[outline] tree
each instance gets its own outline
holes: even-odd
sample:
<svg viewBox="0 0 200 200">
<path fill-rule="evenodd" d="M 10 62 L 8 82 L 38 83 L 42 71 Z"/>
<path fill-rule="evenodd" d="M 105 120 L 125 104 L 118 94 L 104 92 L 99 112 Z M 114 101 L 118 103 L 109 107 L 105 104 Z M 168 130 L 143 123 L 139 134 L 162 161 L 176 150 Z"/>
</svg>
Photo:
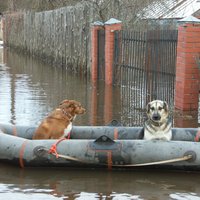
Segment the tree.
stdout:
<svg viewBox="0 0 200 200">
<path fill-rule="evenodd" d="M 112 17 L 122 20 L 128 24 L 132 23 L 132 24 L 137 22 L 138 18 L 138 13 L 142 13 L 141 12 L 145 7 L 154 2 L 158 1 L 160 2 L 165 0 L 83 0 L 84 2 L 88 2 L 94 9 L 100 20 L 104 22 L 111 18 Z"/>
<path fill-rule="evenodd" d="M 3 0 L 0 0 L 0 13 L 2 13 L 8 9 L 8 6 L 7 1 Z"/>
<path fill-rule="evenodd" d="M 167 0 L 8 0 L 8 6 L 10 11 L 29 10 L 38 11 L 51 10 L 62 7 L 67 6 L 73 6 L 77 4 L 78 3 L 85 3 L 89 5 L 92 9 L 96 19 L 100 20 L 100 21 L 104 22 L 111 18 L 116 18 L 123 21 L 123 24 L 126 26 L 134 25 L 139 20 L 139 16 L 140 14 L 140 18 L 146 13 L 145 9 L 149 5 L 153 5 L 152 3 L 156 3 L 162 4 L 166 3 L 166 7 L 165 10 L 169 10 L 168 6 L 167 5 Z"/>
<path fill-rule="evenodd" d="M 32 10 L 37 11 L 50 10 L 58 8 L 65 6 L 72 6 L 79 2 L 81 2 L 81 0 L 10 0 L 6 1 L 4 0 L 0 0 L 6 2 L 7 6 L 10 12 L 11 11 Z M 1 6 L 1 1 L 0 4 Z"/>
</svg>

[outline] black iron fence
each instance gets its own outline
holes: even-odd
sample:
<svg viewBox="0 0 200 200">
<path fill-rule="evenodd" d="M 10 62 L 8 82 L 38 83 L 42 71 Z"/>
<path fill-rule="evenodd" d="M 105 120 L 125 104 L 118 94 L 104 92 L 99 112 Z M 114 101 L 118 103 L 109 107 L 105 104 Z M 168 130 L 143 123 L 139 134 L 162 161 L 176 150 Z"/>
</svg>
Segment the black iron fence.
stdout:
<svg viewBox="0 0 200 200">
<path fill-rule="evenodd" d="M 123 31 L 115 32 L 115 45 L 113 73 L 114 85 L 120 85 L 121 89 L 123 114 L 122 121 L 129 121 L 128 125 L 141 125 L 144 120 L 144 110 L 148 102 L 155 99 L 166 100 L 171 107 L 173 107 L 174 100 L 174 89 L 175 73 L 176 57 L 177 35 L 177 30 L 153 30 L 149 31 L 145 31 L 141 32 L 137 31 Z"/>
</svg>

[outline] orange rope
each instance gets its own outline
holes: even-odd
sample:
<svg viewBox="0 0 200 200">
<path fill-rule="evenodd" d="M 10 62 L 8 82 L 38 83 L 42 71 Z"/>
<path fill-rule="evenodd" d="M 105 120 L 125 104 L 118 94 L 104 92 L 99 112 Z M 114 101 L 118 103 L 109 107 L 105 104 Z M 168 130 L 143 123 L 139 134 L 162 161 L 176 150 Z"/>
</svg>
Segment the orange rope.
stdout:
<svg viewBox="0 0 200 200">
<path fill-rule="evenodd" d="M 56 143 L 52 145 L 48 152 L 50 154 L 55 154 L 56 158 L 58 158 L 59 157 L 57 151 L 57 145 L 62 141 L 67 139 L 69 138 L 61 138 L 63 139 L 59 139 Z"/>
<path fill-rule="evenodd" d="M 194 140 L 195 142 L 199 142 L 200 140 L 200 129 L 199 129 L 196 135 Z"/>
<path fill-rule="evenodd" d="M 24 168 L 24 161 L 23 160 L 25 148 L 28 141 L 29 140 L 25 140 L 22 145 L 19 152 L 19 164 L 21 168 Z"/>
<path fill-rule="evenodd" d="M 118 129 L 116 127 L 114 130 L 114 140 L 117 140 L 118 138 Z"/>
<path fill-rule="evenodd" d="M 13 135 L 16 136 L 17 136 L 17 130 L 16 126 L 13 126 L 12 131 Z"/>
</svg>

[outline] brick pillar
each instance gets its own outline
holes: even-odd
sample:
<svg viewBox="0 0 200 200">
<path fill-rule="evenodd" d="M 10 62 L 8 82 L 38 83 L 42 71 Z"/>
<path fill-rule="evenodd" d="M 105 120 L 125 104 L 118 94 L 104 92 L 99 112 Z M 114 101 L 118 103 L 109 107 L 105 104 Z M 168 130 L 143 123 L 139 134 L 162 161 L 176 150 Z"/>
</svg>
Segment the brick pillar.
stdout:
<svg viewBox="0 0 200 200">
<path fill-rule="evenodd" d="M 119 30 L 121 30 L 122 26 L 122 25 L 121 21 L 112 18 L 106 22 L 105 23 L 105 80 L 106 84 L 111 85 L 113 82 L 113 64 L 114 46 L 114 31 Z"/>
<path fill-rule="evenodd" d="M 182 20 L 181 19 L 178 29 L 178 37 L 177 54 L 176 73 L 175 96 L 175 108 L 179 109 L 182 111 L 193 111 L 198 110 L 199 95 L 200 74 L 197 63 L 197 58 L 200 58 L 200 20 L 191 16 Z"/>
<path fill-rule="evenodd" d="M 92 24 L 91 35 L 91 54 L 92 58 L 90 59 L 92 59 L 91 70 L 91 74 L 92 82 L 96 82 L 97 81 L 98 73 L 97 75 L 98 71 L 98 30 L 104 29 L 104 24 L 101 22 L 97 21 Z"/>
</svg>

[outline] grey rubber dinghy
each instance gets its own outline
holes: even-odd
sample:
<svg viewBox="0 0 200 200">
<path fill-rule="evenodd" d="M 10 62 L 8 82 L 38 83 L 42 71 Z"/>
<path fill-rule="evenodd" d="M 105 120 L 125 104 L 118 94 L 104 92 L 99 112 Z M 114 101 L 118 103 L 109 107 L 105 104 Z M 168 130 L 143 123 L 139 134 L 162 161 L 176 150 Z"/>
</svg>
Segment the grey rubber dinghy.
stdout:
<svg viewBox="0 0 200 200">
<path fill-rule="evenodd" d="M 200 144 L 199 140 L 200 136 L 200 128 L 172 128 L 173 137 L 171 141 L 153 140 L 143 140 L 143 131 L 142 127 L 123 127 L 114 122 L 108 126 L 73 126 L 69 139 L 64 140 L 57 144 L 57 153 L 50 151 L 51 147 L 58 141 L 54 140 L 32 140 L 33 134 L 36 127 L 24 126 L 17 126 L 6 124 L 0 124 L 0 162 L 10 163 L 22 167 L 64 167 L 83 168 L 128 169 L 136 169 L 145 167 L 195 171 L 200 171 Z"/>
</svg>

